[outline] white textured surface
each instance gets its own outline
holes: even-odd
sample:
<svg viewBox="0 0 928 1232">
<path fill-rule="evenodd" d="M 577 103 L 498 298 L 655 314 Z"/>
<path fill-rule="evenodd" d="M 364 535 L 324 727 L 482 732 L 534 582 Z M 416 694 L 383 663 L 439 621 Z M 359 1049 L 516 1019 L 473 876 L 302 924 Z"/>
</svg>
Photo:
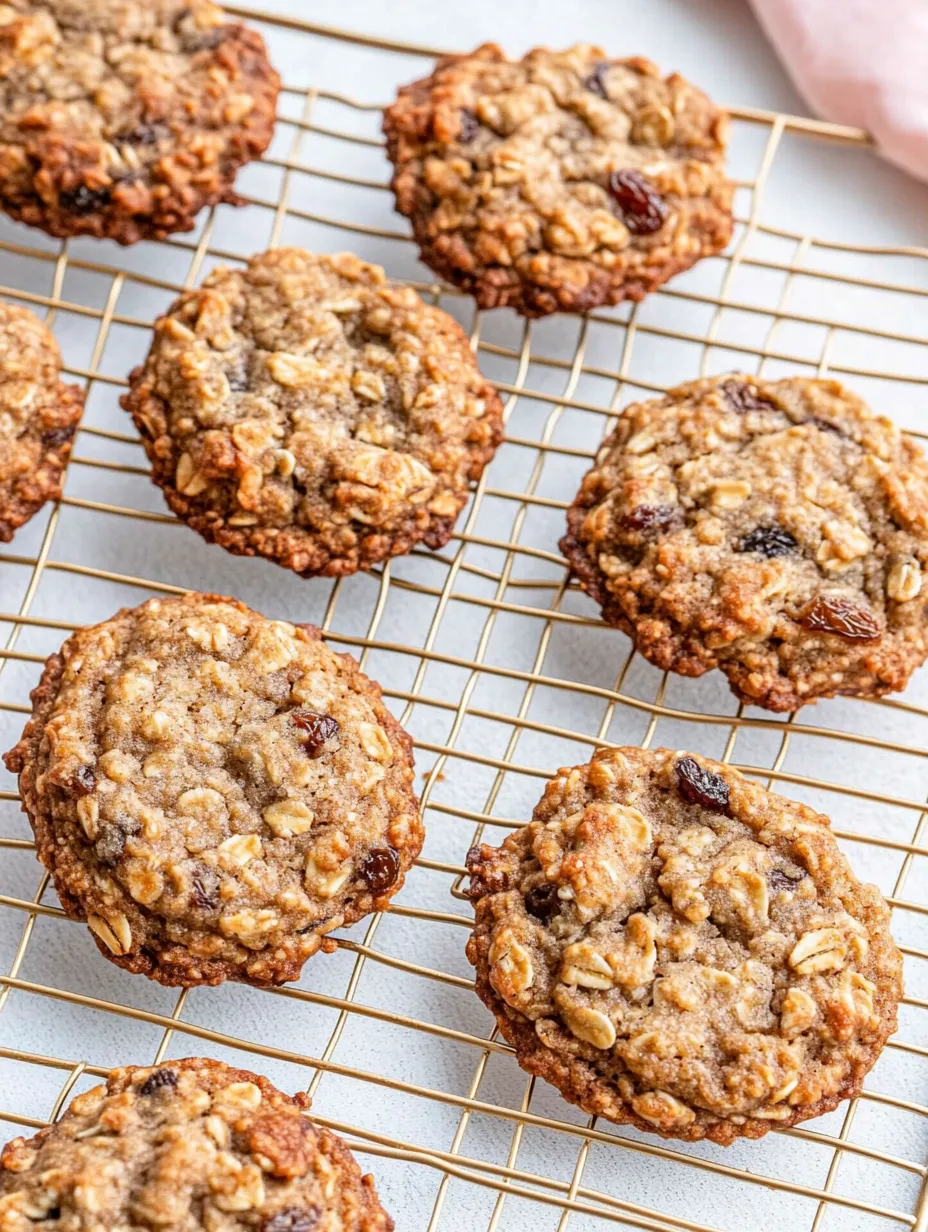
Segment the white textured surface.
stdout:
<svg viewBox="0 0 928 1232">
<path fill-rule="evenodd" d="M 355 0 L 324 6 L 277 0 L 277 10 L 366 32 L 462 49 L 493 37 L 517 53 L 535 43 L 599 42 L 613 54 L 645 54 L 697 81 L 723 102 L 798 111 L 801 107 L 746 8 L 734 0 L 573 0 L 372 3 Z M 459 751 L 488 758 L 502 756 L 514 730 L 504 719 L 526 704 L 529 720 L 575 731 L 625 744 L 644 737 L 661 674 L 635 659 L 611 715 L 602 696 L 540 685 L 527 702 L 526 681 L 458 667 L 447 659 L 470 659 L 608 688 L 626 659 L 627 641 L 616 632 L 555 621 L 540 663 L 544 620 L 500 609 L 488 627 L 489 608 L 454 597 L 444 606 L 420 692 L 446 706 L 416 704 L 407 723 L 419 742 L 443 743 L 465 686 L 473 685 L 469 713 L 453 738 Z M 178 525 L 145 522 L 64 506 L 49 560 L 234 594 L 272 615 L 329 622 L 334 634 L 364 637 L 381 595 L 379 577 L 352 578 L 341 585 L 296 579 L 267 563 L 234 559 Z M 791 1232 L 813 1225 L 816 1201 L 687 1166 L 678 1159 L 693 1158 L 814 1187 L 827 1181 L 831 1150 L 779 1134 L 732 1148 L 670 1146 L 674 1159 L 659 1158 L 660 1139 L 616 1130 L 649 1154 L 594 1143 L 581 1184 L 713 1228 Z M 787 136 L 773 166 L 760 222 L 833 240 L 878 245 L 925 243 L 928 192 L 863 151 Z M 791 736 L 782 771 L 917 802 L 928 792 L 928 718 L 896 709 L 835 700 L 803 714 L 801 724 L 900 742 L 908 755 L 799 732 Z M 526 1081 L 510 1057 L 494 1054 L 475 1088 L 480 1048 L 353 1013 L 333 1055 L 334 1062 L 438 1091 L 518 1109 Z M 769 341 L 774 318 L 727 309 L 715 326 L 719 343 L 771 347 L 817 364 L 827 341 L 830 363 L 920 376 L 922 383 L 853 378 L 865 396 L 912 428 L 925 424 L 928 346 L 782 320 Z M 597 406 L 622 405 L 644 391 L 638 382 L 662 384 L 739 365 L 756 370 L 760 356 L 671 336 L 703 337 L 714 319 L 711 305 L 662 293 L 638 310 L 637 322 L 669 333 L 635 332 L 625 386 L 587 372 L 578 374 L 572 396 Z M 103 1066 L 151 1061 L 163 1036 L 162 1027 L 16 990 L 0 1012 L 0 1045 Z M 288 997 L 232 986 L 190 994 L 181 1021 L 310 1059 L 325 1049 L 337 1011 Z M 177 993 L 123 974 L 99 957 L 83 927 L 40 916 L 19 973 L 22 979 L 162 1015 L 173 1013 Z M 451 1150 L 462 1111 L 442 1102 L 328 1072 L 315 1097 L 319 1114 L 433 1149 Z M 381 103 L 399 83 L 427 71 L 423 60 L 271 30 L 272 54 L 285 79 Z M 471 992 L 367 962 L 358 982 L 356 1002 L 483 1037 L 490 1018 Z M 925 336 L 926 299 L 800 276 L 790 290 L 785 311 Z M 555 593 L 551 586 L 499 588 L 469 566 L 550 582 L 563 576 L 558 564 L 541 556 L 452 541 L 445 554 L 463 564 L 447 592 L 545 609 Z M 377 639 L 421 648 L 449 575 L 447 564 L 419 556 L 392 564 L 393 578 L 421 581 L 433 594 L 391 588 L 380 611 Z M 144 598 L 146 591 L 52 568 L 44 572 L 31 610 L 34 616 L 84 623 Z M 588 758 L 590 743 L 524 729 L 511 758 L 532 773 L 506 773 L 495 802 L 495 815 L 525 819 L 541 789 L 539 773 Z M 406 232 L 387 194 L 299 174 L 290 183 L 290 205 L 311 213 Z M 389 916 L 373 938 L 378 950 L 467 977 L 463 927 Z M 551 452 L 533 480 L 536 450 L 507 444 L 489 471 L 490 488 L 569 501 L 585 461 Z M 470 535 L 556 553 L 562 510 L 485 496 Z M 920 1175 L 848 1152 L 832 1180 L 835 1194 L 903 1212 L 912 1223 Z M 603 432 L 604 417 L 522 396 L 511 410 L 510 435 L 593 451 Z M 281 238 L 327 251 L 351 246 L 398 277 L 426 277 L 409 242 L 355 233 L 290 217 Z M 928 1144 L 927 1119 L 865 1099 L 858 1107 L 849 1140 L 923 1165 Z M 913 810 L 786 784 L 785 789 L 824 808 L 840 829 L 910 842 L 920 815 Z M 442 1174 L 393 1160 L 366 1157 L 403 1232 L 428 1228 Z M 845 254 L 826 248 L 803 254 L 807 267 L 928 290 L 928 259 Z M 74 463 L 66 495 L 160 512 L 163 500 L 145 476 Z M 38 1118 L 48 1117 L 65 1072 L 0 1059 L 0 1109 Z M 70 255 L 177 283 L 188 275 L 189 248 L 143 245 L 127 251 L 81 240 Z M 581 1139 L 550 1129 L 528 1128 L 519 1146 L 518 1167 L 571 1181 Z M 298 156 L 315 166 L 386 180 L 381 151 L 313 135 L 304 138 Z M 928 1064 L 918 1053 L 889 1048 L 866 1089 L 928 1104 Z M 483 810 L 496 776 L 493 767 L 452 756 L 432 799 L 458 808 Z M 496 1195 L 455 1179 L 432 1226 L 466 1232 L 488 1226 Z M 286 1090 L 307 1084 L 314 1071 L 301 1061 L 257 1060 L 176 1031 L 167 1055 L 206 1052 L 261 1069 Z M 267 245 L 274 216 L 268 209 L 217 212 L 213 245 L 245 254 Z M 735 705 L 715 673 L 699 681 L 669 680 L 663 701 L 695 715 L 733 715 Z M 475 1113 L 462 1136 L 461 1155 L 506 1163 L 514 1122 Z M 744 262 L 728 287 L 729 300 L 775 309 L 785 286 L 782 271 Z M 651 742 L 720 755 L 729 727 L 662 717 Z M 470 822 L 430 809 L 425 856 L 460 865 L 473 834 Z M 470 909 L 449 895 L 450 876 L 419 867 L 407 883 L 401 902 L 466 916 Z M 122 378 L 147 347 L 145 331 L 117 323 L 110 331 L 99 372 Z M 879 845 L 845 844 L 857 869 L 892 894 L 904 853 Z M 343 997 L 355 957 L 342 951 L 309 963 L 298 988 Z M 0 284 L 47 294 L 55 264 L 0 251 Z M 409 691 L 422 661 L 415 654 L 374 649 L 365 666 L 389 688 Z M 89 365 L 97 321 L 62 311 L 54 324 L 70 365 Z M 581 323 L 558 317 L 533 327 L 532 354 L 571 360 Z M 593 324 L 587 333 L 587 365 L 615 372 L 627 346 L 624 326 Z M 0 854 L 0 894 L 30 899 L 39 881 L 31 851 Z M 762 727 L 741 729 L 731 755 L 739 763 L 769 767 L 780 748 L 781 732 Z M 88 402 L 87 424 L 127 431 L 115 385 L 97 381 Z M 735 173 L 753 179 L 768 132 L 739 123 L 732 142 Z M 557 1228 L 556 1209 L 508 1198 L 498 1228 Z M 817 1227 L 860 1232 L 901 1226 L 858 1209 L 829 1204 Z M 116 312 L 147 320 L 171 298 L 127 277 Z M 375 135 L 378 117 L 321 101 L 313 117 L 320 124 Z M 111 280 L 71 267 L 63 298 L 102 307 Z M 142 466 L 142 450 L 84 433 L 76 455 Z M 39 671 L 35 663 L 8 661 L 0 685 L 0 701 L 23 703 Z M 796 254 L 796 240 L 760 232 L 749 238 L 745 256 L 782 265 Z M 507 312 L 483 318 L 481 340 L 519 351 L 523 326 Z M 17 608 L 31 570 L 0 558 L 0 611 Z M 27 917 L 0 907 L 0 972 L 8 972 Z M 570 369 L 531 364 L 524 387 L 563 395 Z M 579 1126 L 584 1118 L 540 1084 L 530 1110 Z M 674 285 L 716 296 L 726 265 L 712 260 Z M 252 167 L 239 180 L 244 191 L 277 200 L 281 173 Z M 928 1048 L 928 1010 L 904 1008 L 899 1039 Z M 899 910 L 894 931 L 909 945 L 928 947 L 922 915 Z M 47 513 L 19 534 L 6 555 L 34 556 L 41 547 Z M 899 897 L 928 904 L 925 860 L 915 858 Z M 55 242 L 0 220 L 0 238 L 57 253 Z M 47 655 L 60 641 L 57 632 L 30 627 L 17 650 Z M 16 803 L 0 803 L 0 834 L 27 837 Z M 516 361 L 481 351 L 489 375 L 514 382 Z M 0 746 L 12 744 L 23 718 L 0 708 Z M 908 959 L 909 994 L 928 996 L 923 963 Z M 920 672 L 905 701 L 928 705 L 928 671 Z M 442 304 L 470 326 L 469 302 L 446 295 Z M 572 592 L 562 610 L 591 615 L 592 606 Z M 837 1135 L 845 1108 L 812 1127 Z M 573 1215 L 570 1228 L 609 1227 L 605 1220 Z M 281 127 L 274 150 L 291 153 L 293 129 Z M 786 374 L 798 365 L 772 359 L 764 372 Z M 435 757 L 420 748 L 421 769 Z"/>
</svg>

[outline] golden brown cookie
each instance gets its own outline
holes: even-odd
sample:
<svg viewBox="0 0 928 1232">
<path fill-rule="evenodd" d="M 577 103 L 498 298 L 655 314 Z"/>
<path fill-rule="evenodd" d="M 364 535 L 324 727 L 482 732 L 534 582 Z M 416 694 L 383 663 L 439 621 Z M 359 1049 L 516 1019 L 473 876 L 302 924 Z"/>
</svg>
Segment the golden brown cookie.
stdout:
<svg viewBox="0 0 928 1232">
<path fill-rule="evenodd" d="M 71 917 L 86 920 L 102 953 L 123 968 L 171 985 L 218 984 L 227 978 L 265 986 L 298 978 L 303 962 L 319 949 L 333 948 L 326 934 L 388 904 L 421 849 L 423 833 L 413 788 L 412 742 L 381 701 L 381 689 L 361 672 L 352 657 L 331 652 L 315 627 L 269 620 L 233 599 L 191 593 L 181 598 L 154 599 L 74 634 L 49 661 L 32 696 L 33 713 L 17 746 L 4 757 L 8 769 L 19 775 L 23 806 L 34 829 L 39 857 L 52 874 L 63 906 Z"/>
<path fill-rule="evenodd" d="M 239 167 L 264 152 L 272 137 L 279 82 L 259 34 L 238 23 L 224 23 L 222 10 L 205 0 L 9 0 L 0 9 L 0 207 L 12 217 L 56 236 L 91 235 L 128 244 L 191 229 L 200 208 L 236 199 L 232 186 Z"/>
<path fill-rule="evenodd" d="M 167 1061 L 155 1068 L 129 1067 L 114 1070 L 105 1084 L 76 1096 L 59 1120 L 28 1140 L 21 1137 L 8 1143 L 0 1156 L 0 1228 L 5 1232 L 29 1232 L 40 1222 L 65 1232 L 122 1232 L 126 1229 L 161 1228 L 183 1232 L 351 1232 L 393 1232 L 394 1222 L 380 1205 L 371 1175 L 363 1175 L 343 1140 L 302 1115 L 310 1102 L 303 1092 L 288 1098 L 261 1076 L 212 1060 L 191 1058 Z"/>
<path fill-rule="evenodd" d="M 585 1111 L 677 1139 L 711 1139 L 723 1145 L 823 1114 L 857 1093 L 896 1024 L 903 963 L 889 931 L 889 911 L 875 886 L 859 884 L 831 835 L 828 819 L 750 782 L 728 766 L 684 753 L 623 748 L 600 751 L 588 765 L 561 770 L 548 784 L 530 824 L 510 835 L 498 849 L 483 844 L 468 855 L 477 922 L 466 952 L 477 970 L 477 989 L 524 1068 L 550 1082 Z"/>
<path fill-rule="evenodd" d="M 410 288 L 389 286 L 382 269 L 348 254 L 321 256 L 287 247 L 253 257 L 245 269 L 218 269 L 196 291 L 186 292 L 158 322 L 148 359 L 132 373 L 123 406 L 131 412 L 170 508 L 205 538 L 237 554 L 265 556 L 304 575 L 345 575 L 409 550 L 419 542 L 436 549 L 448 541 L 458 514 L 501 438 L 501 402 L 479 371 L 465 334 L 451 316 L 427 304 Z"/>
<path fill-rule="evenodd" d="M 519 61 L 509 61 L 497 44 L 485 44 L 469 55 L 443 58 L 430 76 L 403 88 L 383 118 L 398 210 L 410 218 L 423 261 L 441 276 L 474 295 L 480 308 L 511 306 L 528 317 L 560 311 L 578 312 L 643 296 L 701 258 L 725 249 L 732 233 L 732 185 L 724 173 L 727 118 L 702 92 L 676 74 L 663 78 L 654 63 L 641 58 L 610 60 L 598 47 L 582 44 L 560 53 L 537 47 Z"/>
<path fill-rule="evenodd" d="M 585 590 L 602 606 L 604 619 L 628 632 L 643 655 L 658 666 L 694 677 L 719 666 L 741 700 L 775 710 L 791 710 L 817 698 L 841 694 L 870 697 L 901 689 L 928 653 L 924 573 L 928 566 L 928 466 L 920 449 L 887 418 L 875 415 L 858 396 L 834 381 L 793 378 L 773 382 L 730 373 L 683 385 L 652 401 L 629 405 L 598 453 L 568 514 L 568 532 L 560 546 Z"/>
<path fill-rule="evenodd" d="M 60 381 L 61 358 L 57 342 L 46 326 L 30 310 L 0 301 L 0 542 L 10 542 L 16 529 L 25 523 L 49 500 L 60 498 L 64 471 L 71 452 L 73 437 L 84 406 L 83 390 Z"/>
</svg>

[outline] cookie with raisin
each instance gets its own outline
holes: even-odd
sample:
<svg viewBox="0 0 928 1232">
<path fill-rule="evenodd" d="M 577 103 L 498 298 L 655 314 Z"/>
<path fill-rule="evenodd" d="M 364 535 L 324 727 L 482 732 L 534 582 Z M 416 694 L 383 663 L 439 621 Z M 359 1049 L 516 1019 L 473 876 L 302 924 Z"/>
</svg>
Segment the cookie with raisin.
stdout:
<svg viewBox="0 0 928 1232">
<path fill-rule="evenodd" d="M 131 413 L 170 508 L 205 538 L 236 554 L 264 556 L 304 576 L 349 574 L 410 550 L 420 542 L 436 550 L 449 540 L 458 514 L 501 439 L 502 406 L 498 394 L 482 376 L 463 330 L 448 314 L 426 303 L 410 288 L 389 285 L 382 269 L 348 254 L 318 256 L 297 248 L 281 248 L 253 257 L 244 269 L 218 269 L 198 289 L 185 293 L 157 323 L 147 360 L 133 372 L 123 406 Z"/>
<path fill-rule="evenodd" d="M 384 706 L 379 686 L 364 675 L 350 656 L 332 653 L 315 627 L 268 619 L 237 601 L 213 595 L 189 594 L 178 598 L 154 599 L 71 636 L 46 664 L 22 738 L 3 760 L 19 778 L 23 807 L 34 829 L 39 857 L 51 874 L 66 913 L 88 923 L 100 951 L 119 966 L 169 985 L 217 984 L 229 978 L 262 987 L 296 979 L 306 958 L 335 946 L 327 934 L 389 904 L 420 850 L 424 836 L 414 791 L 411 740 Z"/>
<path fill-rule="evenodd" d="M 0 301 L 0 542 L 10 542 L 16 530 L 30 519 L 48 500 L 58 499 L 76 428 L 83 412 L 84 396 L 81 388 L 60 381 L 61 357 L 56 339 L 42 321 L 27 309 Z"/>
<path fill-rule="evenodd" d="M 233 186 L 237 170 L 266 150 L 273 133 L 279 78 L 269 62 L 261 35 L 238 22 L 225 22 L 222 10 L 207 0 L 9 0 L 0 10 L 0 206 L 10 217 L 60 237 L 86 235 L 129 244 L 192 229 L 198 211 L 223 201 L 238 202 Z"/>
<path fill-rule="evenodd" d="M 875 886 L 859 884 L 831 834 L 828 818 L 760 787 L 727 766 L 683 752 L 622 748 L 601 751 L 586 765 L 561 770 L 550 780 L 529 824 L 508 836 L 499 849 L 484 844 L 467 854 L 476 922 L 466 951 L 478 974 L 476 987 L 523 1068 L 551 1083 L 586 1112 L 673 1138 L 729 1144 L 820 1115 L 857 1094 L 895 1025 L 902 988 L 902 959 L 889 931 L 889 909 Z"/>
<path fill-rule="evenodd" d="M 604 619 L 629 633 L 641 653 L 655 665 L 693 677 L 720 667 L 740 701 L 783 712 L 835 694 L 875 697 L 901 689 L 928 654 L 926 623 L 928 551 L 928 468 L 922 451 L 887 418 L 873 413 L 862 399 L 836 381 L 793 378 L 771 381 L 730 373 L 682 385 L 655 400 L 630 405 L 600 449 L 568 513 L 568 531 L 560 546 L 582 587 L 600 604 Z"/>
<path fill-rule="evenodd" d="M 19 1137 L 8 1143 L 0 1154 L 0 1226 L 13 1232 L 29 1229 L 39 1222 L 68 1229 L 107 1232 L 131 1228 L 163 1228 L 233 1232 L 308 1232 L 324 1228 L 336 1232 L 393 1232 L 394 1222 L 380 1204 L 371 1175 L 364 1175 L 343 1140 L 304 1115 L 311 1102 L 303 1092 L 289 1098 L 261 1076 L 207 1058 L 170 1060 L 156 1067 L 126 1067 L 114 1070 L 105 1082 L 75 1097 L 59 1119 L 30 1139 Z"/>
<path fill-rule="evenodd" d="M 728 117 L 701 91 L 675 73 L 665 78 L 646 58 L 611 59 L 598 47 L 580 44 L 560 53 L 537 47 L 519 61 L 510 61 L 496 44 L 485 44 L 470 54 L 441 59 L 431 75 L 403 88 L 385 114 L 384 125 L 398 211 L 409 218 L 424 262 L 442 277 L 474 295 L 480 308 L 511 307 L 530 318 L 559 311 L 580 312 L 627 299 L 638 300 L 700 259 L 724 250 L 732 233 L 732 184 L 724 173 Z"/>
</svg>

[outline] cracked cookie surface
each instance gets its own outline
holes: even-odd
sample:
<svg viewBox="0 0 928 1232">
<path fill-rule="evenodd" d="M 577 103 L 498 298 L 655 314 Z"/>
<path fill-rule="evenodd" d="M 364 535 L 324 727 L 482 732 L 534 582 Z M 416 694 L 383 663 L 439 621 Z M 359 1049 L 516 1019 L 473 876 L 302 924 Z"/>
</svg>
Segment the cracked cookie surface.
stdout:
<svg viewBox="0 0 928 1232">
<path fill-rule="evenodd" d="M 351 656 L 332 653 L 314 627 L 272 621 L 232 599 L 194 593 L 177 599 L 155 599 L 74 634 L 46 665 L 21 742 L 4 757 L 8 768 L 19 775 L 23 805 L 35 832 L 39 857 L 52 874 L 64 908 L 73 918 L 86 919 L 101 952 L 121 967 L 171 985 L 216 984 L 228 978 L 263 986 L 296 979 L 306 958 L 333 945 L 326 934 L 386 906 L 421 849 L 423 834 L 413 787 L 411 740 L 382 703 L 379 686 L 362 674 Z"/>
<path fill-rule="evenodd" d="M 471 54 L 441 59 L 431 76 L 403 88 L 383 119 L 398 210 L 410 218 L 423 261 L 441 276 L 474 295 L 482 308 L 511 306 L 529 317 L 560 311 L 580 312 L 626 299 L 637 300 L 701 258 L 725 249 L 732 232 L 732 185 L 724 173 L 727 117 L 699 90 L 676 74 L 663 78 L 654 63 L 641 58 L 610 60 L 597 46 L 579 45 L 560 53 L 536 47 L 520 61 L 509 61 L 498 46 L 488 43 Z"/>
<path fill-rule="evenodd" d="M 448 314 L 424 303 L 412 289 L 388 285 L 383 270 L 346 253 L 320 257 L 292 247 L 254 256 L 245 270 L 219 269 L 198 290 L 187 292 L 157 324 L 149 358 L 132 374 L 123 405 L 131 412 L 153 466 L 153 476 L 174 512 L 203 536 L 235 553 L 265 556 L 304 575 L 344 575 L 408 551 L 420 541 L 435 549 L 447 542 L 472 480 L 478 479 L 500 440 L 502 407 L 498 395 L 480 373 L 464 332 Z"/>
<path fill-rule="evenodd" d="M 902 989 L 902 960 L 889 932 L 889 911 L 875 887 L 858 883 L 831 835 L 826 817 L 755 785 L 727 766 L 683 753 L 628 748 L 602 751 L 587 765 L 562 770 L 549 782 L 530 824 L 510 835 L 499 849 L 484 844 L 467 855 L 477 919 L 467 953 L 477 970 L 477 989 L 524 1068 L 548 1081 L 587 1112 L 684 1140 L 710 1139 L 723 1145 L 820 1115 L 857 1093 L 895 1024 Z"/>
<path fill-rule="evenodd" d="M 84 396 L 81 388 L 60 382 L 61 359 L 57 341 L 42 321 L 26 308 L 0 302 L 0 542 L 10 542 L 15 531 L 26 522 L 49 500 L 58 498 L 74 435 L 83 410 Z"/>
<path fill-rule="evenodd" d="M 0 205 L 11 217 L 60 237 L 88 235 L 128 244 L 191 229 L 201 208 L 236 199 L 232 187 L 238 168 L 264 151 L 272 137 L 279 80 L 268 60 L 261 35 L 238 23 L 224 23 L 222 10 L 205 0 L 9 0 L 0 7 Z"/>
<path fill-rule="evenodd" d="M 380 1205 L 371 1175 L 363 1175 L 343 1140 L 303 1115 L 310 1101 L 303 1093 L 287 1097 L 261 1076 L 211 1060 L 192 1058 L 168 1061 L 155 1068 L 129 1067 L 113 1070 L 106 1083 L 76 1096 L 60 1119 L 30 1139 L 16 1138 L 0 1153 L 0 1232 L 29 1232 L 41 1221 L 65 1232 L 123 1232 L 127 1229 L 170 1229 L 185 1232 L 393 1232 L 394 1223 Z"/>
<path fill-rule="evenodd" d="M 568 532 L 560 546 L 585 590 L 601 605 L 604 619 L 629 633 L 644 656 L 659 667 L 695 677 L 719 666 L 740 700 L 775 710 L 790 710 L 817 698 L 835 695 L 876 696 L 901 689 L 928 653 L 925 626 L 928 597 L 928 466 L 920 449 L 887 418 L 874 414 L 861 399 L 837 382 L 799 378 L 771 381 L 730 374 L 681 385 L 660 399 L 629 405 L 598 453 L 568 513 Z"/>
</svg>

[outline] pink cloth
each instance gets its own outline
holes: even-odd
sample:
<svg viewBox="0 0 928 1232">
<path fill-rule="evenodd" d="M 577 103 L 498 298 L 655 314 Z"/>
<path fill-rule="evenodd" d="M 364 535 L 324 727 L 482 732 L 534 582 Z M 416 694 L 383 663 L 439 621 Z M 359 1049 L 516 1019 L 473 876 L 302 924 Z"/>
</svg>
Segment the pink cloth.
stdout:
<svg viewBox="0 0 928 1232">
<path fill-rule="evenodd" d="M 819 114 L 830 121 L 867 129 L 886 158 L 920 178 L 928 180 L 928 0 L 752 0 L 753 7 L 800 93 Z"/>
</svg>

